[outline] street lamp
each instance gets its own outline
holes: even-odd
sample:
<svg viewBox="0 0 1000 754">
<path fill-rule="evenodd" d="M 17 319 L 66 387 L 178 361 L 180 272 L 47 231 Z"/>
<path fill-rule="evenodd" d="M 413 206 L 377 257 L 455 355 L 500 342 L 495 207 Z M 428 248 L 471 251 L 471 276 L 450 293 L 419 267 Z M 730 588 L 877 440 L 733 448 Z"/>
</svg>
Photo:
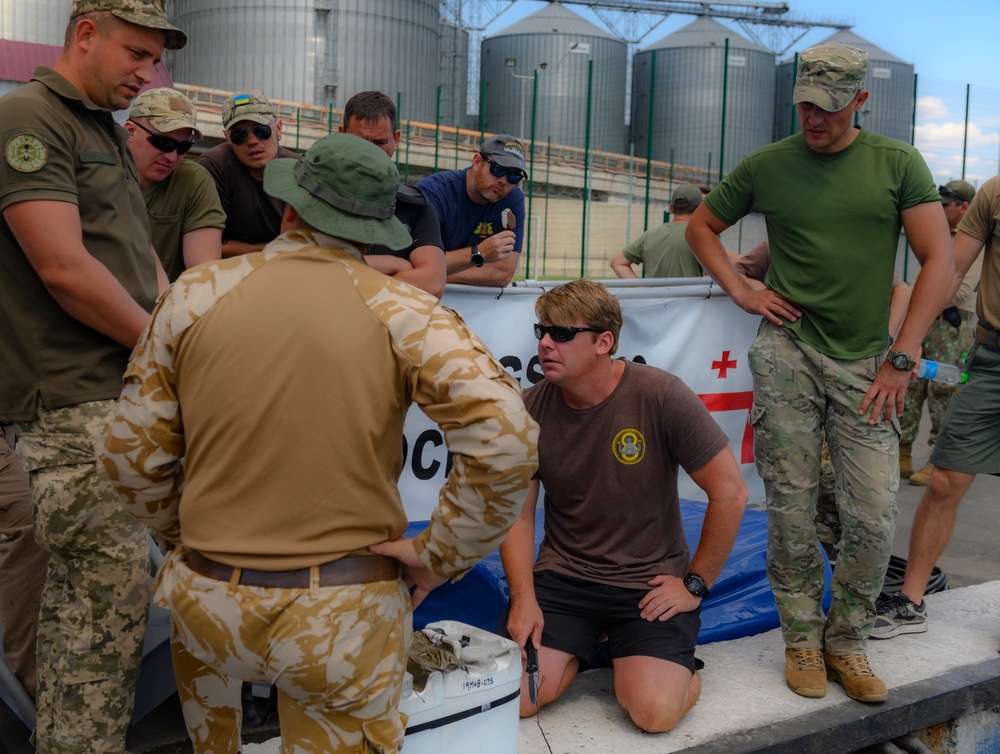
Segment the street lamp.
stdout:
<svg viewBox="0 0 1000 754">
<path fill-rule="evenodd" d="M 520 139 L 525 139 L 525 125 L 526 99 L 527 83 L 534 80 L 534 71 L 531 75 L 517 74 L 512 70 L 507 70 L 513 77 L 521 81 L 520 129 L 518 135 Z M 509 69 L 513 69 L 517 64 L 517 58 L 507 58 L 504 65 Z M 547 67 L 547 63 L 542 62 L 534 67 L 538 70 L 543 70 Z"/>
</svg>

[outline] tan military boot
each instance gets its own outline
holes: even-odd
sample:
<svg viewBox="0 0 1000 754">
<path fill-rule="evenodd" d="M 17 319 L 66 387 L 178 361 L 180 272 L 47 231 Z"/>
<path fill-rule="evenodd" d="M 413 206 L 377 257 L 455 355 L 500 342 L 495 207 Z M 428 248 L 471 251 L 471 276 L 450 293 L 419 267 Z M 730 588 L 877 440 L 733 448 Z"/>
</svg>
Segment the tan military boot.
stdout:
<svg viewBox="0 0 1000 754">
<path fill-rule="evenodd" d="M 909 477 L 909 485 L 925 487 L 928 486 L 934 466 L 928 461 L 921 469 L 915 472 Z"/>
<path fill-rule="evenodd" d="M 912 444 L 900 444 L 899 449 L 899 475 L 901 479 L 910 478 L 913 472 L 912 455 Z"/>
<path fill-rule="evenodd" d="M 875 676 L 868 663 L 866 655 L 862 653 L 838 656 L 823 652 L 827 677 L 841 685 L 848 696 L 859 701 L 869 703 L 876 703 L 886 701 L 888 694 L 887 688 L 882 680 Z"/>
<path fill-rule="evenodd" d="M 798 694 L 806 697 L 819 698 L 825 696 L 827 688 L 826 675 L 822 651 L 814 648 L 785 648 L 785 666 L 786 682 L 789 688 Z"/>
</svg>

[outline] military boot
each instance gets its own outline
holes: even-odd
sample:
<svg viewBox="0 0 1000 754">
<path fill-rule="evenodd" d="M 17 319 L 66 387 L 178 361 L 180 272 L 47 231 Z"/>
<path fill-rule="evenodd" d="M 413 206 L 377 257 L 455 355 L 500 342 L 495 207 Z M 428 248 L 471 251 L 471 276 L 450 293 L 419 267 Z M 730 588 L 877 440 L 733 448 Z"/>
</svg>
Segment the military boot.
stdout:
<svg viewBox="0 0 1000 754">
<path fill-rule="evenodd" d="M 841 685 L 848 697 L 862 702 L 871 703 L 883 702 L 887 699 L 888 693 L 885 683 L 874 674 L 869 665 L 865 653 L 859 653 L 842 656 L 838 656 L 823 652 L 827 677 Z"/>
<path fill-rule="evenodd" d="M 900 444 L 899 449 L 899 475 L 901 479 L 909 479 L 913 473 L 912 454 L 912 444 Z"/>
<path fill-rule="evenodd" d="M 934 466 L 928 461 L 920 470 L 913 473 L 909 479 L 909 485 L 926 487 L 929 483 Z"/>
</svg>

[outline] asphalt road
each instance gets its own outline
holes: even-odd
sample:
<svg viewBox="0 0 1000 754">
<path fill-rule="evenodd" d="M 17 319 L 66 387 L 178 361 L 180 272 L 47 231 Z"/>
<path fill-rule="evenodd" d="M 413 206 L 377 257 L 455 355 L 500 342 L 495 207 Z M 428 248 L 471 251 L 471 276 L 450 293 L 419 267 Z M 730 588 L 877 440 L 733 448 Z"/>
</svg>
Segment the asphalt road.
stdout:
<svg viewBox="0 0 1000 754">
<path fill-rule="evenodd" d="M 1000 549 L 996 543 L 997 507 L 1000 502 L 1000 477 L 979 476 L 961 505 L 954 533 L 948 547 L 937 565 L 947 574 L 949 587 L 954 588 L 1000 579 Z M 192 751 L 185 740 L 182 720 L 175 694 L 130 730 L 128 749 L 136 754 L 170 754 Z M 902 480 L 897 499 L 899 510 L 893 553 L 905 559 L 913 516 L 924 490 Z M 29 732 L 9 708 L 0 700 L 0 754 L 30 754 L 35 751 L 28 742 Z M 927 457 L 926 440 L 929 424 L 926 414 L 914 451 L 914 468 L 919 468 Z M 264 740 L 274 735 L 274 727 L 266 726 L 250 734 L 251 739 Z"/>
</svg>

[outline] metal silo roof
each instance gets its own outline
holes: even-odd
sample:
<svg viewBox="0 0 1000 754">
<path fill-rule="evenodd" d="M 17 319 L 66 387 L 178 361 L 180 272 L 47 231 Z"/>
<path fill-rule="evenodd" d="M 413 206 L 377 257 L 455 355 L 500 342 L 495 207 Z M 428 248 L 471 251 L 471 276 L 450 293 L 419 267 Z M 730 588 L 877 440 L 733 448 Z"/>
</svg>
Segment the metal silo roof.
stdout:
<svg viewBox="0 0 1000 754">
<path fill-rule="evenodd" d="M 730 48 L 770 53 L 766 48 L 754 43 L 711 18 L 706 16 L 700 16 L 694 21 L 657 42 L 643 48 L 643 52 L 657 49 L 676 48 L 704 48 L 716 46 L 724 46 L 727 37 L 730 42 Z"/>
<path fill-rule="evenodd" d="M 490 36 L 490 39 L 502 36 L 528 34 L 551 34 L 556 33 L 587 36 L 621 40 L 568 9 L 558 2 L 553 2 L 539 10 Z"/>
<path fill-rule="evenodd" d="M 837 32 L 823 40 L 819 44 L 831 43 L 849 45 L 863 50 L 868 53 L 870 61 L 900 63 L 909 66 L 907 62 L 887 52 L 881 48 L 851 31 L 845 29 Z"/>
</svg>

